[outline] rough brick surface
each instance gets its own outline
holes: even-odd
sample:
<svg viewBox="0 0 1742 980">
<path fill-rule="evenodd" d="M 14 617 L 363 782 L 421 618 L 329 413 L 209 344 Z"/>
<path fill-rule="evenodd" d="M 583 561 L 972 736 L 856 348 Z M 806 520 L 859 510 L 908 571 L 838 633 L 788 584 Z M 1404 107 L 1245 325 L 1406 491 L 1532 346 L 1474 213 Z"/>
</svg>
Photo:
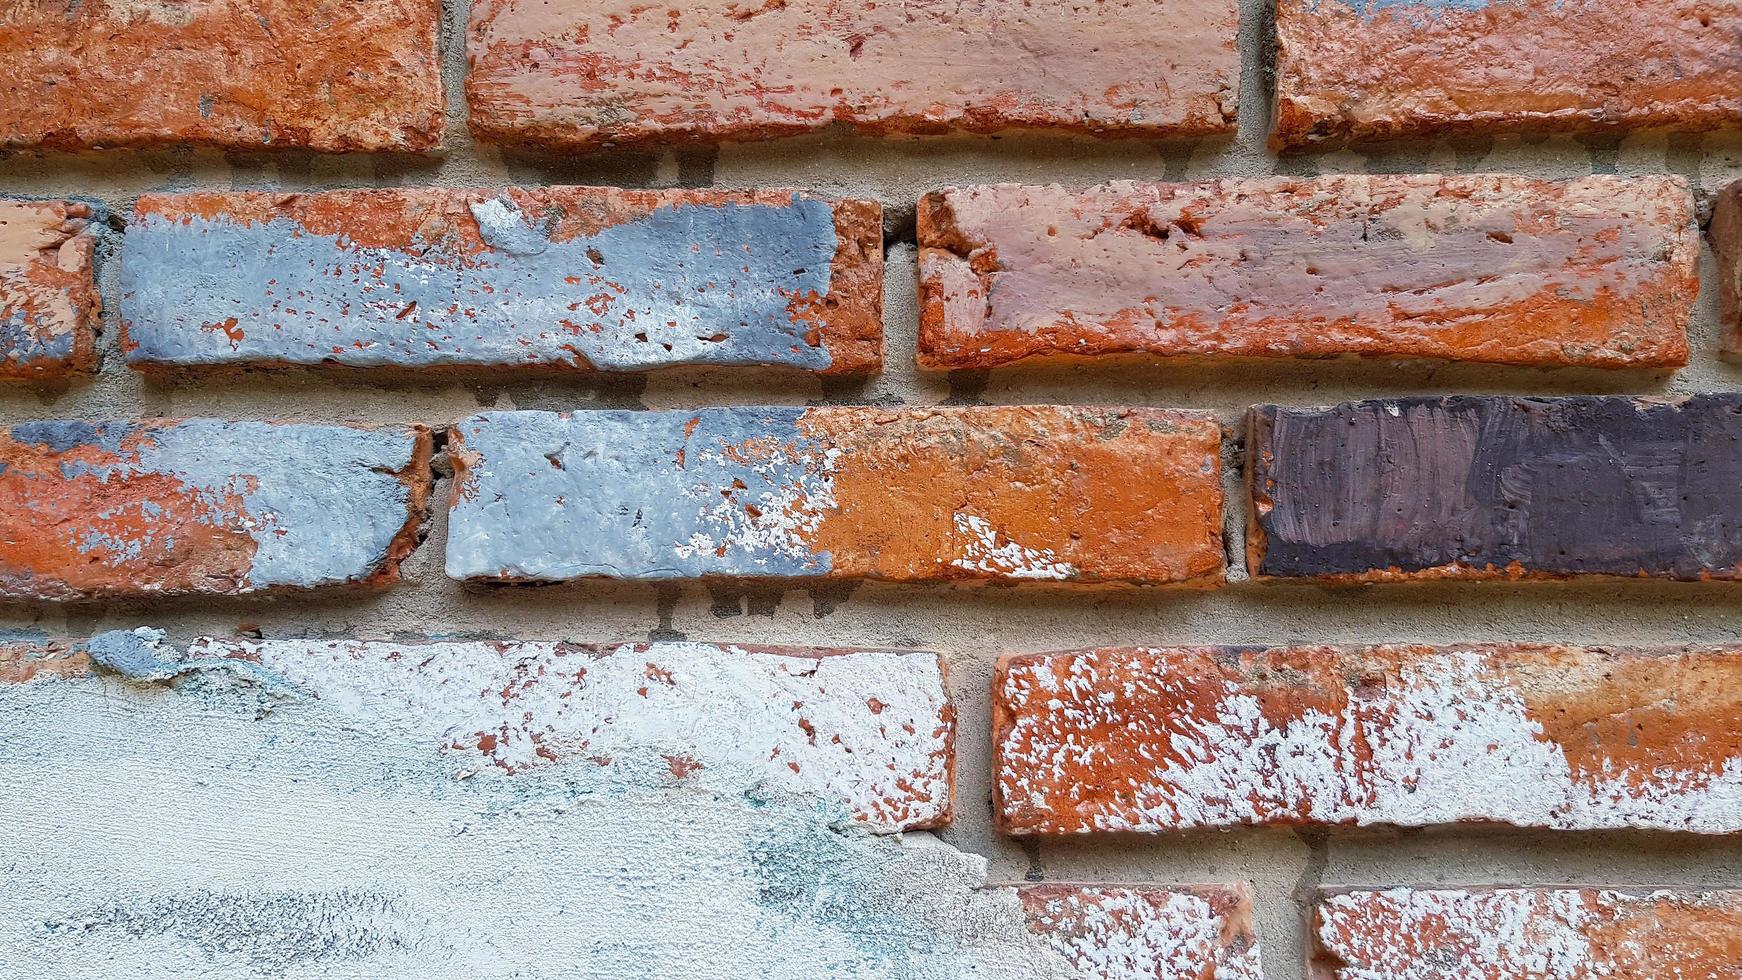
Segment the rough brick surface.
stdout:
<svg viewBox="0 0 1742 980">
<path fill-rule="evenodd" d="M 58 0 L 20 0 L 0 23 L 0 48 L 10 69 L 0 81 L 0 148 L 48 147 L 57 149 L 194 144 L 245 150 L 300 148 L 324 151 L 424 151 L 438 147 L 445 115 L 438 45 L 440 5 L 432 0 L 205 0 L 173 3 L 114 0 L 69 3 Z"/>
<path fill-rule="evenodd" d="M 1207 415 L 1147 409 L 1042 407 L 891 409 L 859 408 L 734 408 L 681 412 L 489 412 L 462 421 L 449 440 L 456 471 L 447 550 L 447 573 L 466 580 L 549 581 L 597 577 L 628 579 L 741 578 L 866 578 L 899 581 L 974 580 L 1216 584 L 1223 574 L 1218 424 Z"/>
<path fill-rule="evenodd" d="M 431 435 L 420 428 L 368 430 L 341 426 L 192 419 L 93 423 L 64 421 L 17 424 L 0 432 L 0 598 L 47 600 L 188 593 L 235 594 L 347 584 L 385 584 L 396 580 L 398 563 L 415 546 L 430 484 Z"/>
<path fill-rule="evenodd" d="M 1030 928 L 1064 957 L 1083 980 L 1263 980 L 1258 939 L 1252 917 L 1251 893 L 1243 886 L 1101 886 L 1048 884 L 1020 887 L 1018 893 Z"/>
<path fill-rule="evenodd" d="M 482 0 L 472 6 L 467 89 L 471 130 L 485 139 L 569 147 L 770 138 L 844 124 L 869 133 L 997 132 L 1020 129 L 1057 129 L 1103 135 L 1190 136 L 1233 131 L 1238 100 L 1237 8 L 1233 0 L 1179 0 L 1085 4 L 1053 0 L 923 0 L 898 4 L 860 4 L 826 0 L 716 0 L 664 7 L 617 0 Z"/>
<path fill-rule="evenodd" d="M 1699 131 L 1742 122 L 1742 66 L 1736 40 L 1742 33 L 1742 7 L 1707 0 L 1278 0 L 1276 12 L 1277 58 L 1276 148 L 1295 150 L 1335 146 L 1352 141 L 1515 131 L 1614 131 L 1650 127 Z"/>
<path fill-rule="evenodd" d="M 1020 834 L 1158 831 L 1249 825 L 1430 826 L 1468 821 L 1560 829 L 1649 829 L 1721 834 L 1742 831 L 1742 668 L 1742 649 L 1642 651 L 1541 646 L 1114 649 L 1005 657 L 994 684 L 997 810 L 1001 829 Z"/>
<path fill-rule="evenodd" d="M 0 685 L 78 677 L 88 674 L 90 669 L 89 657 L 80 649 L 69 644 L 12 636 L 0 631 Z"/>
<path fill-rule="evenodd" d="M 920 203 L 920 366 L 935 369 L 994 367 L 1018 360 L 1139 355 L 1154 357 L 1391 357 L 1582 367 L 1679 367 L 1689 361 L 1686 323 L 1698 289 L 1699 242 L 1691 192 L 1682 178 L 1587 178 L 1556 182 L 1499 176 L 1386 176 L 1232 179 L 1193 186 L 1122 182 L 1076 192 L 1053 186 L 1000 185 L 937 191 Z"/>
<path fill-rule="evenodd" d="M 833 202 L 790 191 L 640 191 L 578 187 L 523 190 L 366 190 L 313 194 L 213 193 L 142 198 L 125 240 L 121 308 L 129 361 L 145 369 L 283 365 L 438 370 L 469 368 L 638 370 L 677 365 L 774 365 L 832 374 L 863 374 L 881 367 L 882 226 L 880 205 L 861 201 Z"/>
<path fill-rule="evenodd" d="M 751 775 L 776 790 L 813 793 L 838 801 L 874 830 L 897 831 L 947 825 L 952 815 L 954 712 L 947 694 L 943 661 L 935 652 L 723 646 L 700 643 L 600 645 L 522 641 L 372 642 L 368 641 L 199 639 L 182 651 L 165 645 L 155 630 L 104 634 L 90 643 L 91 655 L 102 665 L 140 679 L 241 664 L 269 687 L 283 685 L 357 715 L 391 720 L 421 734 L 452 757 L 462 777 L 487 769 L 513 775 L 582 760 L 596 771 L 657 753 L 677 781 L 711 769 Z"/>
<path fill-rule="evenodd" d="M 1706 394 L 1671 403 L 1596 397 L 1550 399 L 1464 396 L 1359 402 L 1326 409 L 1254 408 L 1249 418 L 1247 452 L 1255 519 L 1249 527 L 1248 565 L 1255 575 L 1372 581 L 1431 578 L 1556 578 L 1597 575 L 1697 580 L 1742 578 L 1742 503 L 1735 491 L 1742 478 L 1742 394 Z"/>
<path fill-rule="evenodd" d="M 1316 909 L 1312 980 L 1451 980 L 1603 980 L 1617 977 L 1632 980 L 1737 980 L 1742 977 L 1742 891 L 1624 891 L 1571 887 L 1526 889 L 1425 889 L 1357 890 L 1323 893 Z"/>
<path fill-rule="evenodd" d="M 91 209 L 77 202 L 0 200 L 0 380 L 59 380 L 96 370 L 95 332 L 101 304 L 93 280 L 94 237 L 85 229 Z"/>
<path fill-rule="evenodd" d="M 926 196 L 919 208 L 921 299 L 920 365 L 935 370 L 982 368 L 1033 359 L 1122 355 L 1169 356 L 1427 358 L 1526 365 L 1634 368 L 1682 366 L 1688 361 L 1686 325 L 1698 288 L 1699 243 L 1691 192 L 1682 178 L 1597 176 L 1559 183 L 1515 176 L 1356 176 L 1238 179 L 1196 184 L 1113 183 L 1079 192 L 1055 186 L 998 185 L 943 190 Z"/>
<path fill-rule="evenodd" d="M 1742 181 L 1729 184 L 1721 189 L 1714 201 L 1709 233 L 1711 244 L 1718 262 L 1720 297 L 1720 320 L 1723 330 L 1721 349 L 1725 356 L 1732 358 L 1742 354 Z"/>
</svg>

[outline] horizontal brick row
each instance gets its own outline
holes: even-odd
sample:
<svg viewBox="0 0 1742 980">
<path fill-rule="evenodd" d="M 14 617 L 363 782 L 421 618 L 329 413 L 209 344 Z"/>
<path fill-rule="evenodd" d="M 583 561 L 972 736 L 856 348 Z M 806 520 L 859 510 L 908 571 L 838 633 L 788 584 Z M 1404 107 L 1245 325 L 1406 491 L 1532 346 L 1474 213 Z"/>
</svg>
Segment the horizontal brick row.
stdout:
<svg viewBox="0 0 1742 980">
<path fill-rule="evenodd" d="M 238 594 L 344 585 L 384 585 L 397 580 L 399 561 L 415 547 L 431 482 L 432 435 L 423 427 L 366 429 L 345 426 L 196 419 L 93 423 L 67 421 L 24 423 L 0 430 L 0 598 L 41 600 L 193 593 Z"/>
<path fill-rule="evenodd" d="M 242 670 L 269 687 L 311 696 L 351 715 L 400 722 L 449 758 L 461 776 L 483 771 L 513 775 L 578 761 L 590 769 L 644 765 L 650 758 L 674 780 L 722 770 L 785 790 L 812 793 L 838 804 L 877 831 L 924 829 L 951 822 L 955 720 L 940 655 L 919 651 L 724 646 L 700 643 L 598 645 L 526 641 L 380 641 L 202 638 L 182 648 L 165 642 L 157 630 L 104 633 L 87 644 L 91 660 L 125 676 L 148 681 L 210 669 Z"/>
<path fill-rule="evenodd" d="M 393 189 L 302 194 L 212 193 L 142 197 L 124 241 L 120 310 L 129 364 L 153 372 L 214 367 L 334 366 L 421 371 L 485 368 L 624 371 L 683 365 L 784 366 L 827 374 L 863 374 L 881 368 L 882 229 L 880 205 L 862 201 L 829 201 L 791 191 L 640 191 L 572 186 L 523 190 Z"/>
<path fill-rule="evenodd" d="M 1742 891 L 1627 891 L 1591 888 L 1532 888 L 1445 889 L 1335 890 L 1320 895 L 1313 923 L 1314 947 L 1309 980 L 1514 980 L 1527 977 L 1560 980 L 1598 980 L 1602 978 L 1693 978 L 1723 980 L 1742 979 Z"/>
<path fill-rule="evenodd" d="M 467 40 L 469 129 L 486 140 L 558 148 L 766 139 L 843 125 L 870 134 L 998 133 L 1039 129 L 1104 136 L 1201 137 L 1233 131 L 1239 104 L 1238 8 L 1234 0 L 1081 5 L 1058 0 L 846 5 L 817 0 L 754 3 L 720 0 L 669 7 L 575 0 L 484 0 L 471 8 Z M 74 148 L 192 144 L 237 150 L 426 151 L 440 147 L 444 121 L 438 2 L 386 0 L 359 5 L 327 0 L 214 1 L 189 7 L 24 3 L 0 27 L 0 50 L 14 70 L 0 86 L 0 148 Z M 1629 0 L 1280 0 L 1276 10 L 1276 148 L 1298 151 L 1366 140 L 1519 131 L 1703 130 L 1742 123 L 1742 69 L 1735 58 L 1742 12 L 1703 0 L 1669 0 L 1643 7 Z"/>
<path fill-rule="evenodd" d="M 83 203 L 60 201 L 29 201 L 0 199 L 0 382 L 16 380 L 62 380 L 96 371 L 95 333 L 100 309 L 93 268 L 95 237 L 86 227 L 92 211 Z"/>
<path fill-rule="evenodd" d="M 1278 0 L 1276 7 L 1276 113 L 1272 146 L 1284 150 L 1331 148 L 1350 141 L 1523 131 L 1562 132 L 1623 131 L 1651 127 L 1694 132 L 1742 123 L 1742 67 L 1737 39 L 1742 33 L 1742 7 L 1705 0 L 1504 0 Z"/>
<path fill-rule="evenodd" d="M 1428 359 L 1549 367 L 1659 369 L 1685 366 L 1700 247 L 1691 191 L 1683 178 L 1597 176 L 1557 182 L 1515 176 L 1360 176 L 1240 179 L 1197 184 L 1109 184 L 1076 193 L 1055 187 L 1002 185 L 948 189 L 926 196 L 918 212 L 921 317 L 917 361 L 926 370 L 960 370 L 1055 359 L 1356 357 Z M 874 201 L 826 199 L 793 190 L 710 191 L 551 187 L 378 189 L 298 194 L 251 192 L 145 195 L 121 241 L 119 316 L 127 362 L 137 370 L 170 375 L 224 368 L 338 367 L 388 373 L 643 371 L 684 365 L 784 368 L 835 376 L 873 374 L 883 367 L 881 206 Z M 0 377 L 62 378 L 93 369 L 96 308 L 84 204 L 0 203 Z M 1729 206 L 1720 201 L 1713 238 L 1730 281 L 1742 250 L 1725 245 Z"/>
<path fill-rule="evenodd" d="M 1051 407 L 919 408 L 723 408 L 684 412 L 488 412 L 460 422 L 449 441 L 456 472 L 445 563 L 450 577 L 483 581 L 853 578 L 907 582 L 961 580 L 1215 584 L 1223 577 L 1220 426 L 1208 415 L 1154 409 Z"/>
<path fill-rule="evenodd" d="M 1700 580 L 1742 578 L 1742 507 L 1734 490 L 1742 481 L 1742 394 L 1704 394 L 1669 403 L 1622 398 L 1584 397 L 1548 399 L 1462 396 L 1358 402 L 1327 409 L 1259 407 L 1248 416 L 1247 449 L 1254 518 L 1249 526 L 1248 568 L 1256 577 L 1378 581 L 1436 578 L 1560 578 L 1595 575 Z"/>
<path fill-rule="evenodd" d="M 1044 128 L 1112 136 L 1196 136 L 1232 131 L 1237 113 L 1240 60 L 1235 44 L 1239 17 L 1234 0 L 1084 5 L 1063 0 L 973 0 L 944 4 L 842 4 L 826 0 L 703 0 L 669 8 L 611 0 L 482 0 L 471 8 L 466 89 L 471 131 L 489 140 L 581 149 L 649 143 L 759 139 L 803 133 L 838 124 L 876 134 L 985 133 Z"/>
<path fill-rule="evenodd" d="M 439 44 L 441 5 L 435 0 L 206 0 L 196 3 L 49 2 L 28 0 L 10 5 L 0 29 L 0 57 L 9 69 L 0 80 L 0 149 L 122 147 L 194 144 L 237 150 L 426 151 L 439 147 L 445 113 Z"/>
<path fill-rule="evenodd" d="M 1742 728 L 1742 649 L 1628 650 L 1521 645 L 1438 648 L 1420 646 L 1122 649 L 1008 656 L 998 666 L 993 695 L 997 823 L 1007 833 L 1032 835 L 1284 825 L 1416 827 L 1468 822 L 1573 830 L 1634 829 L 1724 834 L 1742 831 Z"/>
<path fill-rule="evenodd" d="M 1523 365 L 1622 368 L 1679 367 L 1688 361 L 1686 326 L 1698 288 L 1699 243 L 1690 188 L 1681 178 L 1595 176 L 1561 183 L 1514 176 L 1357 176 L 1235 179 L 1198 184 L 1112 183 L 1077 193 L 1055 187 L 1006 185 L 949 189 L 928 195 L 919 208 L 918 231 L 922 313 L 918 363 L 939 370 L 994 367 L 1023 360 L 1120 356 L 1427 358 Z"/>
<path fill-rule="evenodd" d="M 1115 886 L 1043 884 L 1018 887 L 1017 892 L 1030 929 L 1066 960 L 1083 980 L 1263 980 L 1259 942 L 1253 918 L 1251 893 L 1245 886 Z"/>
</svg>

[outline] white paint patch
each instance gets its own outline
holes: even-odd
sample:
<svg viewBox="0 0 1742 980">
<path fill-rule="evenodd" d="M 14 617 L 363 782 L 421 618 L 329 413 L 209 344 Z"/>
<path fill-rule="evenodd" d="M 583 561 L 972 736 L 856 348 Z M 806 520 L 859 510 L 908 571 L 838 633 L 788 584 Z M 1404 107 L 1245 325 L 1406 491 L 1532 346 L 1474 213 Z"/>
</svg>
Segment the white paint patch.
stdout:
<svg viewBox="0 0 1742 980">
<path fill-rule="evenodd" d="M 1003 691 L 1019 712 L 1001 747 L 1003 798 L 1013 806 L 1052 809 L 1046 785 L 1064 771 L 1094 773 L 1110 747 L 1083 743 L 1077 733 L 1101 726 L 1121 727 L 1142 744 L 1131 763 L 1147 766 L 1116 803 L 1071 803 L 1099 831 L 1155 831 L 1307 821 L 1331 824 L 1425 826 L 1471 821 L 1560 829 L 1633 828 L 1718 833 L 1742 830 L 1742 758 L 1729 758 L 1715 773 L 1667 765 L 1650 768 L 1611 763 L 1603 771 L 1574 770 L 1561 746 L 1547 737 L 1517 690 L 1495 674 L 1483 650 L 1454 649 L 1404 662 L 1397 682 L 1370 696 L 1353 698 L 1336 715 L 1309 709 L 1280 722 L 1266 716 L 1259 696 L 1233 681 L 1223 682 L 1211 703 L 1202 703 L 1205 684 L 1188 670 L 1165 666 L 1169 650 L 1140 651 L 1137 656 L 1162 662 L 1145 681 L 1154 712 L 1097 696 L 1103 685 L 1093 653 L 1069 656 L 1067 698 L 1047 689 L 1053 669 L 1048 661 L 1014 667 Z M 1194 714 L 1170 712 L 1161 706 L 1196 702 Z M 1037 699 L 1046 710 L 1022 710 Z"/>
<path fill-rule="evenodd" d="M 1258 943 L 1234 949 L 1226 940 L 1231 925 L 1206 899 L 1190 892 L 1150 888 L 1084 887 L 1066 895 L 1053 896 L 1030 910 L 1031 921 L 1083 976 L 1109 980 L 1263 980 Z"/>
<path fill-rule="evenodd" d="M 724 769 L 706 790 L 676 783 L 656 751 L 600 770 L 583 761 L 513 777 L 455 781 L 420 727 L 404 730 L 405 716 L 349 714 L 338 706 L 255 685 L 251 676 L 214 668 L 148 685 L 110 675 L 0 688 L 0 819 L 9 843 L 0 860 L 0 976 L 10 980 L 329 978 L 340 980 L 494 980 L 498 978 L 850 980 L 1064 980 L 1073 971 L 1029 933 L 1013 890 L 983 888 L 984 862 L 926 838 L 877 837 L 852 826 L 836 802 L 769 790 L 757 773 L 740 773 L 733 792 Z"/>
<path fill-rule="evenodd" d="M 939 655 L 915 651 L 849 651 L 789 654 L 695 643 L 587 647 L 555 642 L 460 642 L 402 643 L 306 640 L 239 641 L 204 639 L 190 645 L 185 659 L 243 658 L 355 720 L 384 722 L 460 758 L 467 776 L 486 766 L 514 773 L 578 759 L 604 766 L 621 756 L 656 751 L 695 785 L 719 788 L 716 773 L 729 781 L 748 773 L 780 791 L 813 793 L 838 799 L 873 829 L 891 831 L 941 825 L 950 815 L 952 716 Z"/>
<path fill-rule="evenodd" d="M 1059 561 L 1056 553 L 1050 549 L 1036 549 L 1019 544 L 1000 532 L 985 519 L 971 514 L 958 513 L 953 516 L 956 532 L 966 538 L 961 557 L 951 561 L 954 567 L 1017 579 L 1067 580 L 1078 575 L 1077 569 L 1068 562 Z"/>
</svg>

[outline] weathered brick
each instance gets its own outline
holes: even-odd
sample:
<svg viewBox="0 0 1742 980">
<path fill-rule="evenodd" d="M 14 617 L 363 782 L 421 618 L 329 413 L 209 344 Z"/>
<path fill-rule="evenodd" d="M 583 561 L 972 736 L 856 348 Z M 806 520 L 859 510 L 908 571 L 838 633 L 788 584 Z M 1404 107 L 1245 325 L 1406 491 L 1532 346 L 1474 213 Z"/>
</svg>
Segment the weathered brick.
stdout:
<svg viewBox="0 0 1742 980">
<path fill-rule="evenodd" d="M 415 371 L 478 368 L 619 371 L 678 365 L 775 365 L 833 374 L 864 374 L 881 368 L 882 208 L 872 201 L 830 201 L 791 191 L 645 191 L 576 186 L 521 190 L 393 189 L 286 195 L 261 192 L 147 196 L 139 202 L 123 248 L 121 315 L 130 364 L 151 370 L 228 366 L 337 366 Z"/>
<path fill-rule="evenodd" d="M 900 581 L 975 580 L 1217 584 L 1223 575 L 1218 424 L 1206 414 L 1128 408 L 1004 407 L 958 409 L 852 408 L 728 408 L 681 412 L 488 412 L 460 422 L 449 441 L 456 472 L 447 549 L 447 574 L 462 579 L 541 582 L 596 577 L 641 580 L 696 578 L 864 578 Z"/>
<path fill-rule="evenodd" d="M 166 645 L 156 630 L 104 634 L 91 642 L 91 655 L 102 665 L 145 680 L 237 663 L 268 686 L 285 686 L 359 716 L 402 720 L 457 762 L 464 777 L 486 769 L 512 775 L 579 760 L 592 770 L 655 763 L 677 781 L 716 770 L 749 775 L 777 790 L 812 793 L 839 802 L 871 828 L 888 832 L 943 826 L 952 819 L 954 717 L 940 655 L 921 651 L 723 646 L 701 643 L 597 645 L 531 641 L 390 641 L 200 638 L 183 650 Z"/>
<path fill-rule="evenodd" d="M 1248 567 L 1256 576 L 1378 581 L 1432 578 L 1558 578 L 1595 575 L 1701 580 L 1742 578 L 1742 503 L 1735 491 L 1742 478 L 1742 394 L 1721 393 L 1665 402 L 1598 397 L 1550 398 L 1467 397 L 1419 398 L 1351 403 L 1328 409 L 1255 408 L 1249 416 L 1248 467 L 1255 518 L 1249 526 Z"/>
<path fill-rule="evenodd" d="M 0 431 L 0 598 L 44 600 L 193 593 L 234 594 L 346 584 L 383 585 L 397 580 L 399 561 L 415 547 L 430 485 L 431 436 L 423 427 L 370 430 L 343 426 L 194 419 L 89 423 L 68 421 L 24 423 Z"/>
<path fill-rule="evenodd" d="M 923 198 L 918 217 L 922 308 L 919 363 L 931 370 L 986 368 L 1029 359 L 1117 356 L 1426 358 L 1540 366 L 1659 368 L 1687 363 L 1686 325 L 1698 288 L 1699 241 L 1691 192 L 1682 178 L 1597 176 L 1562 182 L 1508 176 L 1354 176 L 1236 179 L 1193 184 L 1113 183 L 1079 192 L 1055 186 L 1000 185 L 946 189 Z"/>
<path fill-rule="evenodd" d="M 466 87 L 472 133 L 488 140 L 580 148 L 660 142 L 743 140 L 793 135 L 841 124 L 872 134 L 991 133 L 1024 129 L 1053 129 L 1107 136 L 1194 136 L 1233 131 L 1238 100 L 1237 8 L 1233 0 L 1084 4 L 1055 0 L 923 0 L 899 4 L 842 4 L 827 0 L 718 0 L 667 7 L 612 0 L 481 0 L 472 7 L 468 52 L 471 69 Z"/>
<path fill-rule="evenodd" d="M 994 687 L 997 810 L 1000 828 L 1014 834 L 1072 834 L 1108 831 L 1158 832 L 1243 825 L 1418 826 L 1473 822 L 1560 829 L 1645 829 L 1720 834 L 1742 831 L 1742 674 L 1742 649 L 1631 650 L 1522 645 L 1433 648 L 1426 646 L 1122 649 L 1011 656 L 1000 661 Z"/>
<path fill-rule="evenodd" d="M 34 681 L 85 676 L 91 668 L 88 656 L 79 647 L 0 631 L 0 685 L 28 683 Z"/>
<path fill-rule="evenodd" d="M 1515 980 L 1598 980 L 1602 978 L 1732 980 L 1742 979 L 1742 891 L 1629 891 L 1569 887 L 1557 888 L 1406 889 L 1330 891 L 1322 893 L 1315 913 L 1312 980 Z"/>
<path fill-rule="evenodd" d="M 96 370 L 95 334 L 100 304 L 93 277 L 94 237 L 85 229 L 90 207 L 76 202 L 0 200 L 0 380 L 59 380 Z"/>
<path fill-rule="evenodd" d="M 1709 230 L 1712 247 L 1718 262 L 1721 310 L 1720 319 L 1723 330 L 1720 352 L 1729 359 L 1742 354 L 1742 180 L 1723 187 L 1715 198 Z"/>
<path fill-rule="evenodd" d="M 1066 958 L 1084 980 L 1262 980 L 1259 943 L 1252 919 L 1251 895 L 1245 886 L 1100 886 L 1047 884 L 1019 887 L 1018 892 L 1030 929 Z"/>
<path fill-rule="evenodd" d="M 1697 132 L 1742 122 L 1742 67 L 1736 38 L 1742 35 L 1742 7 L 1708 0 L 1393 0 L 1277 0 L 1276 148 L 1286 150 L 1333 147 L 1354 141 L 1520 131 L 1609 132 L 1651 127 Z"/>
<path fill-rule="evenodd" d="M 445 112 L 438 43 L 440 4 L 431 0 L 205 0 L 199 3 L 20 0 L 0 25 L 0 48 L 10 69 L 0 81 L 0 148 L 81 148 L 194 144 L 242 150 L 297 148 L 324 151 L 427 151 L 439 146 Z"/>
</svg>

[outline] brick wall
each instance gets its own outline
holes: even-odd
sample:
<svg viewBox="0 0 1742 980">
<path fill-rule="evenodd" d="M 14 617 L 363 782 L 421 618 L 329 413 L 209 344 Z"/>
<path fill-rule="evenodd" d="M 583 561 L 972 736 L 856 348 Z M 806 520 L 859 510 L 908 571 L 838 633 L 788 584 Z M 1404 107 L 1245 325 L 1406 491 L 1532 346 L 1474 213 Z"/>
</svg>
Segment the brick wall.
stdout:
<svg viewBox="0 0 1742 980">
<path fill-rule="evenodd" d="M 0 89 L 0 571 L 0 976 L 796 977 L 1366 980 L 1742 976 L 1742 376 L 1730 361 L 1742 336 L 1742 28 L 1729 5 L 1688 0 L 1163 0 L 1153 3 L 613 3 L 409 0 L 26 4 L 0 25 L 13 70 Z"/>
</svg>

